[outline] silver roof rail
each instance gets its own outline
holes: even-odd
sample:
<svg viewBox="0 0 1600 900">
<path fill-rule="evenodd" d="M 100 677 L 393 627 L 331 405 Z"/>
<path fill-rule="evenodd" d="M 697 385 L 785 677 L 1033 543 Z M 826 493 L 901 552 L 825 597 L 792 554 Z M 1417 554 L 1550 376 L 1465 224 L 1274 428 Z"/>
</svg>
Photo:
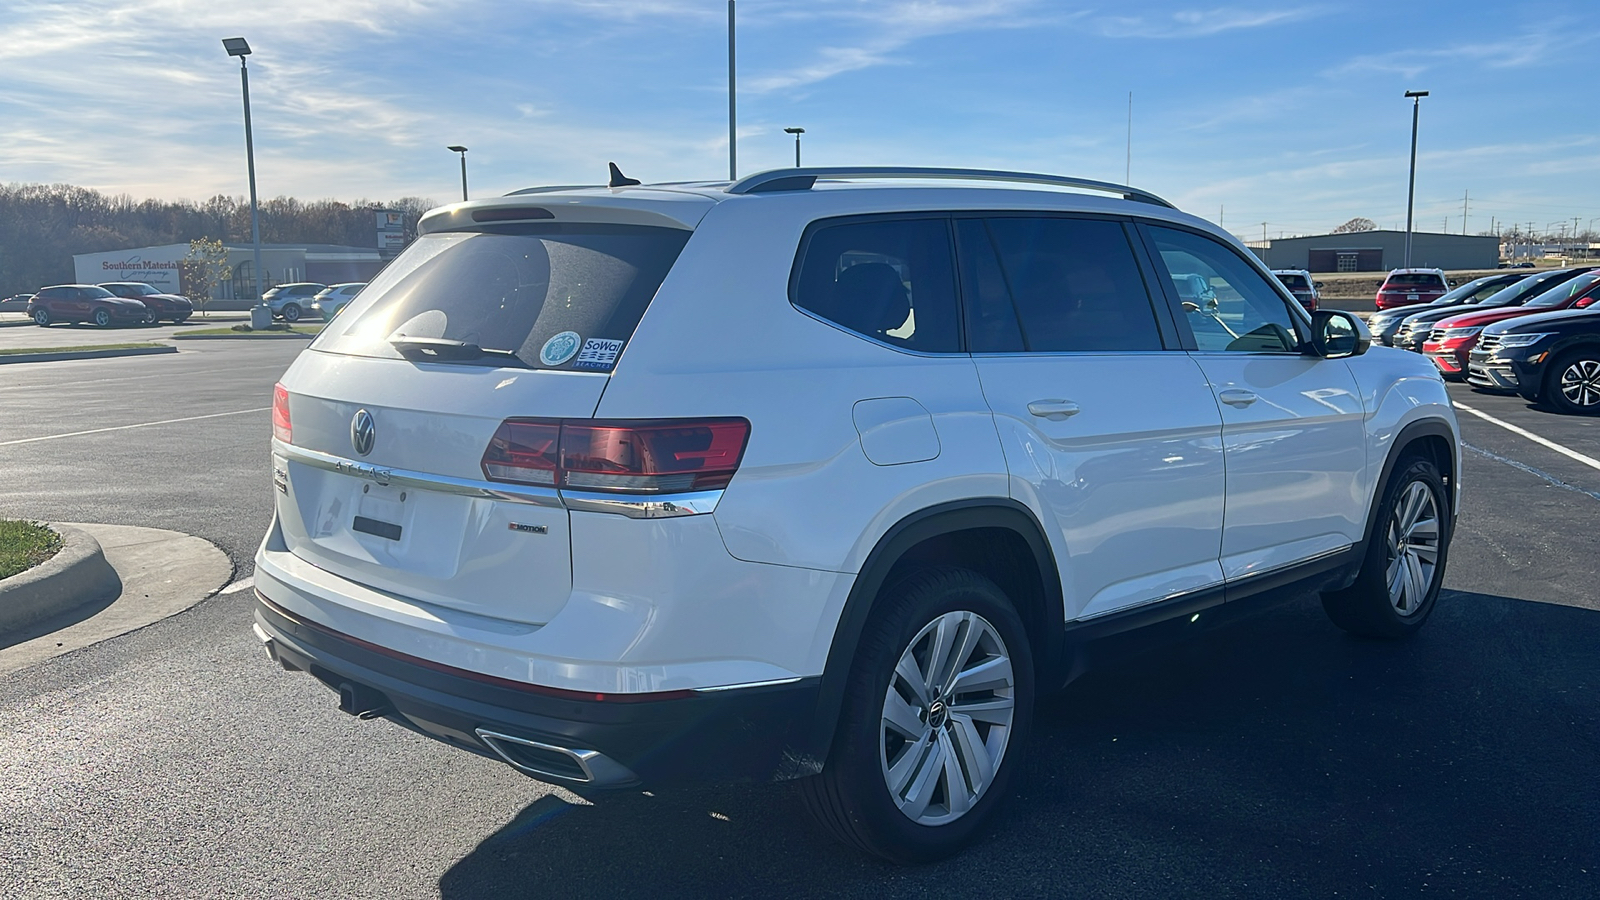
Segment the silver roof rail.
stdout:
<svg viewBox="0 0 1600 900">
<path fill-rule="evenodd" d="M 1066 176 L 977 169 L 918 167 L 801 167 L 771 170 L 747 176 L 728 186 L 726 192 L 732 194 L 809 190 L 818 179 L 837 180 L 856 179 L 940 179 L 1011 182 L 1083 189 L 1113 194 L 1128 200 L 1142 202 L 1175 209 L 1172 204 L 1158 196 L 1136 188 L 1112 183 Z"/>
</svg>

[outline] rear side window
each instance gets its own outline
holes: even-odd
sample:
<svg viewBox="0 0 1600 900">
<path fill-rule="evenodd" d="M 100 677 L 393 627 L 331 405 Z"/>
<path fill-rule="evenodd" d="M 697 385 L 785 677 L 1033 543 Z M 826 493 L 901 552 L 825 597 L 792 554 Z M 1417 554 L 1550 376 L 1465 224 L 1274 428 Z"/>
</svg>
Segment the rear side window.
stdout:
<svg viewBox="0 0 1600 900">
<path fill-rule="evenodd" d="M 791 292 L 794 305 L 858 334 L 898 347 L 925 352 L 956 352 L 960 349 L 954 272 L 947 221 L 942 218 L 848 221 L 815 225 L 803 245 L 802 260 Z"/>
<path fill-rule="evenodd" d="M 1163 350 L 1151 300 L 1123 226 L 1115 221 L 1041 217 L 996 217 L 984 220 L 962 220 L 958 225 L 969 308 L 969 342 L 973 352 L 1118 352 Z"/>
<path fill-rule="evenodd" d="M 389 341 L 401 338 L 436 338 L 475 344 L 487 350 L 511 351 L 525 364 L 539 368 L 610 371 L 691 234 L 678 229 L 610 224 L 540 223 L 488 227 L 472 232 L 437 233 L 421 236 L 351 301 L 349 308 L 312 344 L 317 350 L 358 355 L 400 357 Z"/>
<path fill-rule="evenodd" d="M 1276 277 L 1287 287 L 1292 290 L 1308 290 L 1310 286 L 1302 275 L 1294 274 L 1277 274 Z"/>
</svg>

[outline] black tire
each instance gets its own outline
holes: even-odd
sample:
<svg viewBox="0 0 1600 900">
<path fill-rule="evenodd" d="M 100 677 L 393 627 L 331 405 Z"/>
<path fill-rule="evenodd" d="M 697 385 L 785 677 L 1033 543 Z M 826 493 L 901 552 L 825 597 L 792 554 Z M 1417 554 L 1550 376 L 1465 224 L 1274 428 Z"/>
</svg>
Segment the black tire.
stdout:
<svg viewBox="0 0 1600 900">
<path fill-rule="evenodd" d="M 298 305 L 292 303 L 286 305 L 282 311 L 282 318 L 287 322 L 291 324 L 298 322 L 302 315 L 302 311 Z"/>
<path fill-rule="evenodd" d="M 33 319 L 36 325 L 40 327 L 49 327 L 52 323 L 51 315 L 48 309 L 40 307 L 34 310 L 33 315 Z"/>
<path fill-rule="evenodd" d="M 1351 587 L 1322 594 L 1323 607 L 1334 624 L 1352 634 L 1367 637 L 1394 639 L 1409 637 L 1422 627 L 1436 604 L 1444 576 L 1452 527 L 1449 498 L 1437 467 L 1429 459 L 1413 456 L 1399 460 L 1387 485 L 1373 523 L 1361 569 Z M 1413 571 L 1404 559 L 1392 574 L 1390 569 L 1397 556 L 1411 547 L 1411 560 L 1425 555 L 1426 541 L 1415 533 L 1406 535 L 1407 540 L 1399 540 L 1401 523 L 1407 512 L 1399 506 L 1418 484 L 1431 496 L 1434 514 L 1433 567 L 1423 576 L 1420 563 Z M 1391 587 L 1391 574 L 1400 576 L 1402 597 L 1396 598 Z M 1413 587 L 1418 579 L 1426 579 L 1426 586 L 1419 589 Z M 1406 576 L 1409 570 L 1417 573 L 1415 578 Z"/>
<path fill-rule="evenodd" d="M 92 315 L 93 324 L 98 327 L 105 328 L 110 326 L 111 322 L 111 315 L 104 307 L 95 309 Z"/>
<path fill-rule="evenodd" d="M 1026 629 L 1008 598 L 992 581 L 970 570 L 950 567 L 918 571 L 884 590 L 860 639 L 846 691 L 834 743 L 822 773 L 799 782 L 800 797 L 811 816 L 826 831 L 848 845 L 898 863 L 922 863 L 956 853 L 984 827 L 1002 801 L 1018 768 L 1030 729 L 1035 695 L 1033 664 Z M 964 731 L 954 714 L 972 704 L 1001 698 L 998 694 L 949 692 L 949 707 L 936 700 L 917 713 L 923 726 L 939 711 L 930 731 L 940 747 L 973 746 L 966 733 L 1001 747 L 993 775 L 965 813 L 952 813 L 956 805 L 946 795 L 944 810 L 956 818 L 941 824 L 922 824 L 900 809 L 887 783 L 887 741 L 884 716 L 891 679 L 903 654 L 933 647 L 913 640 L 946 614 L 975 613 L 963 635 L 987 623 L 1011 665 L 1011 722 L 1002 739 L 995 727 L 965 716 L 967 727 L 989 729 Z M 968 672 L 981 650 L 955 662 Z M 898 752 L 909 755 L 915 747 L 909 739 L 901 739 Z M 916 771 L 950 771 L 932 766 L 911 766 Z M 946 790 L 938 786 L 929 788 L 929 797 Z M 971 771 L 963 762 L 956 763 L 961 773 Z M 986 654 L 982 661 L 993 662 L 997 655 Z"/>
<path fill-rule="evenodd" d="M 1600 415 L 1600 345 L 1591 345 L 1567 351 L 1548 364 L 1543 386 L 1540 392 L 1540 401 L 1558 412 L 1579 415 Z"/>
</svg>

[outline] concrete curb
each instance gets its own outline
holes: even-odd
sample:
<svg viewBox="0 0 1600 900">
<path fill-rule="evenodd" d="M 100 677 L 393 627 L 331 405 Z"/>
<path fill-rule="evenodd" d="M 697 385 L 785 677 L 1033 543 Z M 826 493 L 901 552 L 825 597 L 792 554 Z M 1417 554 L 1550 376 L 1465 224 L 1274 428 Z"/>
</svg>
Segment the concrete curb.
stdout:
<svg viewBox="0 0 1600 900">
<path fill-rule="evenodd" d="M 176 340 L 283 340 L 294 339 L 309 340 L 315 338 L 316 334 L 282 333 L 269 333 L 242 333 L 227 335 L 198 335 L 174 334 L 171 339 Z"/>
<path fill-rule="evenodd" d="M 139 629 L 178 614 L 212 596 L 231 579 L 235 568 L 227 555 L 207 540 L 177 532 L 133 526 L 75 523 L 69 526 L 51 524 L 59 530 L 78 529 L 97 541 L 106 562 L 114 571 L 117 589 L 94 602 L 81 604 L 16 631 L 0 632 L 0 677 L 39 663 Z"/>
<path fill-rule="evenodd" d="M 22 630 L 43 620 L 81 606 L 115 597 L 122 587 L 118 574 L 107 561 L 99 542 L 87 532 L 63 525 L 49 526 L 62 536 L 64 545 L 54 556 L 40 565 L 0 581 L 0 635 Z"/>
<path fill-rule="evenodd" d="M 107 358 L 174 353 L 179 352 L 175 345 L 145 348 L 129 348 L 57 352 L 45 352 L 21 354 L 0 354 L 0 365 L 16 363 L 41 362 Z"/>
</svg>

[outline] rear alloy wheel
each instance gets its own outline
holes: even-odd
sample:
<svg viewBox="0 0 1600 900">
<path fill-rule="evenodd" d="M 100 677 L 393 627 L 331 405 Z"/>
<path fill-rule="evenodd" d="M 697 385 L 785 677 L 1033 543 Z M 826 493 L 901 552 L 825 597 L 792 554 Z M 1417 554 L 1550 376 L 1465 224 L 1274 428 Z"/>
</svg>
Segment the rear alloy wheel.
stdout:
<svg viewBox="0 0 1600 900">
<path fill-rule="evenodd" d="M 1444 483 L 1432 461 L 1413 458 L 1401 461 L 1388 486 L 1368 543 L 1362 567 L 1353 584 L 1346 590 L 1324 593 L 1322 599 L 1325 610 L 1335 624 L 1354 635 L 1391 638 L 1408 637 L 1421 627 L 1433 609 L 1440 590 L 1450 536 L 1450 521 Z"/>
<path fill-rule="evenodd" d="M 301 318 L 302 312 L 299 306 L 294 304 L 287 304 L 282 311 L 282 316 L 284 320 L 291 324 L 296 322 Z"/>
<path fill-rule="evenodd" d="M 1007 597 L 992 581 L 968 569 L 940 568 L 916 573 L 882 594 L 856 654 L 834 744 L 822 773 L 801 782 L 801 797 L 814 819 L 837 838 L 864 851 L 901 863 L 927 862 L 958 852 L 985 824 L 1005 795 L 1031 722 L 1034 691 L 1031 651 L 1025 629 Z"/>
<path fill-rule="evenodd" d="M 1541 393 L 1541 398 L 1559 411 L 1574 414 L 1600 414 L 1600 349 L 1582 349 L 1563 356 L 1552 364 L 1546 388 Z"/>
<path fill-rule="evenodd" d="M 46 308 L 41 307 L 34 310 L 33 317 L 35 324 L 41 327 L 47 327 L 51 325 L 52 321 L 50 313 Z"/>
<path fill-rule="evenodd" d="M 108 327 L 111 322 L 111 316 L 108 310 L 102 307 L 95 310 L 92 317 L 93 323 L 99 327 Z"/>
</svg>

